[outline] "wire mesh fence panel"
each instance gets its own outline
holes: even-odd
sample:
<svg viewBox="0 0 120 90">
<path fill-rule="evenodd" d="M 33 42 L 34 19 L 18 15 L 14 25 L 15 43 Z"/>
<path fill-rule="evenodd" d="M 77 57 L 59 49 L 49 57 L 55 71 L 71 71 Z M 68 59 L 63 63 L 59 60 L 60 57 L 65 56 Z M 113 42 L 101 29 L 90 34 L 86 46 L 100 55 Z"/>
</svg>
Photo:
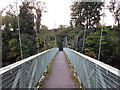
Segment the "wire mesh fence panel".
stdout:
<svg viewBox="0 0 120 90">
<path fill-rule="evenodd" d="M 1 85 L 0 88 L 5 88 L 3 89 L 8 88 L 31 88 L 36 86 L 40 79 L 42 75 L 46 69 L 48 65 L 51 61 L 55 55 L 58 51 L 58 48 L 52 48 L 54 49 L 47 50 L 43 52 L 32 56 L 22 60 L 15 63 L 2 68 L 0 68 L 0 78 L 1 76 L 2 80 L 0 80 Z"/>
<path fill-rule="evenodd" d="M 63 49 L 66 54 L 68 57 L 75 70 L 77 74 L 80 79 L 81 82 L 85 88 L 110 88 L 108 89 L 112 88 L 115 88 L 120 89 L 120 70 L 117 69 L 101 62 L 97 60 L 82 54 L 77 52 L 73 50 L 68 48 L 65 48 Z"/>
</svg>

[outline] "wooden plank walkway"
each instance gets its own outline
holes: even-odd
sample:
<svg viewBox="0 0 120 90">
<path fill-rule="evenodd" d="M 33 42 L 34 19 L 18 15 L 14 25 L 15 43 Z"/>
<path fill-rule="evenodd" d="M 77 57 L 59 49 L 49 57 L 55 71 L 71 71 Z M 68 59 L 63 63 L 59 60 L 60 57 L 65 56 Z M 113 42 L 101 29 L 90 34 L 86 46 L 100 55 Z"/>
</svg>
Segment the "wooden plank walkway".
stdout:
<svg viewBox="0 0 120 90">
<path fill-rule="evenodd" d="M 63 51 L 59 51 L 51 68 L 52 73 L 49 75 L 49 79 L 45 81 L 45 83 L 43 87 L 44 88 L 76 88 L 75 83 L 72 79 L 70 75 L 70 70 L 67 65 L 66 57 Z"/>
</svg>

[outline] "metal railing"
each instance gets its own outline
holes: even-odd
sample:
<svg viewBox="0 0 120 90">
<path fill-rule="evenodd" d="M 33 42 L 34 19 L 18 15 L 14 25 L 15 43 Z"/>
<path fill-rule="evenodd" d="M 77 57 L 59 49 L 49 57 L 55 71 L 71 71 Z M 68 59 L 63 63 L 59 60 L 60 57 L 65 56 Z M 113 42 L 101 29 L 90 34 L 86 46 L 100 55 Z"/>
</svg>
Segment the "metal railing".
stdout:
<svg viewBox="0 0 120 90">
<path fill-rule="evenodd" d="M 120 90 L 120 70 L 117 69 L 101 62 L 87 56 L 77 52 L 73 50 L 68 48 L 65 48 L 63 49 L 66 54 L 68 57 L 75 70 L 75 71 L 81 82 L 85 88 L 109 88 L 109 90 L 114 88 L 118 88 Z"/>
<path fill-rule="evenodd" d="M 32 56 L 17 62 L 13 64 L 7 66 L 0 69 L 0 77 L 3 79 L 1 80 L 0 81 L 1 84 L 0 88 L 31 88 L 36 86 L 44 72 L 51 61 L 55 55 L 58 51 L 58 48 L 52 48 L 54 49 L 47 50 L 43 52 Z"/>
</svg>

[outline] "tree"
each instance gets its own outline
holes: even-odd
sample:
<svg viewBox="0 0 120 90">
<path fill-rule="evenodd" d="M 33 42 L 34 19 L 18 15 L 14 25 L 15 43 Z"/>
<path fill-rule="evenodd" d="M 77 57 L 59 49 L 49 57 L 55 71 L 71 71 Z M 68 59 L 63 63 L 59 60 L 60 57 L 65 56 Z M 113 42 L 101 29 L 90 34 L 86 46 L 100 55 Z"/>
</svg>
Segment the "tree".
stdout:
<svg viewBox="0 0 120 90">
<path fill-rule="evenodd" d="M 30 2 L 23 2 L 23 5 L 20 6 L 20 15 L 19 13 L 20 19 L 20 24 L 21 22 L 20 26 L 22 31 L 28 33 L 32 34 L 32 32 L 33 34 L 35 30 L 34 29 L 35 26 L 38 32 L 40 29 L 41 21 L 42 13 L 45 12 L 46 12 L 46 7 L 44 2 L 39 1 L 35 2 L 37 1 L 32 1 Z"/>
<path fill-rule="evenodd" d="M 78 27 L 82 25 L 82 22 L 84 22 L 84 17 L 82 15 L 82 8 L 80 4 L 80 2 L 73 2 L 73 3 L 70 8 L 72 12 L 71 15 L 71 21 L 70 22 L 72 26 L 74 23 L 74 26 Z M 79 18 L 79 19 L 78 20 L 78 18 Z"/>
<path fill-rule="evenodd" d="M 75 2 L 71 5 L 71 12 L 72 10 L 71 14 L 71 18 L 74 23 L 75 26 L 78 27 L 82 26 L 86 24 L 87 28 L 90 27 L 94 27 L 98 22 L 99 24 L 101 13 L 100 12 L 102 9 L 103 3 L 101 2 L 77 2 L 79 1 Z"/>
<path fill-rule="evenodd" d="M 10 52 L 9 50 L 7 57 L 8 58 L 11 59 L 9 58 L 13 59 L 17 58 L 20 54 L 19 49 L 19 42 L 18 44 L 17 39 L 11 39 L 10 41 L 9 39 L 8 46 L 9 44 L 9 48 Z M 16 61 L 15 59 L 14 62 Z"/>
<path fill-rule="evenodd" d="M 48 27 L 44 25 L 41 25 L 41 30 L 48 30 Z"/>
<path fill-rule="evenodd" d="M 4 27 L 2 32 L 4 33 L 2 33 L 3 37 L 2 39 L 4 44 L 5 42 L 7 44 L 10 39 L 14 37 L 16 37 L 16 33 L 13 37 L 13 31 L 14 33 L 17 29 L 17 24 L 16 26 L 17 21 L 16 23 L 16 17 L 15 16 L 13 17 L 11 13 L 10 15 L 7 11 L 6 16 L 5 15 L 2 19 L 2 23 L 3 27 Z"/>
<path fill-rule="evenodd" d="M 37 46 L 36 48 L 37 45 L 36 44 L 35 37 L 31 36 L 33 35 L 25 34 L 21 34 L 22 47 L 23 53 L 23 57 L 26 58 L 33 55 L 37 53 Z"/>
<path fill-rule="evenodd" d="M 36 18 L 36 26 L 37 26 L 37 30 L 39 30 L 40 29 L 40 25 L 41 25 L 41 17 L 42 17 L 42 14 L 43 12 L 46 12 L 45 8 L 46 9 L 45 2 L 38 1 L 36 3 L 34 3 L 35 6 L 34 6 L 35 12 L 36 12 L 36 16 L 35 17 Z M 35 4 L 36 4 L 36 5 Z"/>
<path fill-rule="evenodd" d="M 4 26 L 2 33 L 2 51 L 3 49 L 2 57 L 3 63 L 4 61 L 13 62 L 11 63 L 15 62 L 15 58 L 19 55 L 18 52 L 19 54 L 18 49 L 19 51 L 18 44 L 17 40 L 18 38 L 18 33 L 16 32 L 17 30 L 16 22 L 17 24 L 16 20 L 16 16 L 9 12 L 10 13 L 6 12 L 6 16 L 3 17 L 2 21 L 3 21 L 2 25 Z"/>
<path fill-rule="evenodd" d="M 19 13 L 20 20 L 20 27 L 21 33 L 26 33 L 30 35 L 31 33 L 31 35 L 35 35 L 34 24 L 35 26 L 34 21 L 34 15 L 32 11 L 33 7 L 30 6 L 30 2 L 23 2 L 21 6 L 20 7 L 20 15 Z"/>
<path fill-rule="evenodd" d="M 58 29 L 63 30 L 65 30 L 67 27 L 67 25 L 59 25 Z"/>
<path fill-rule="evenodd" d="M 46 9 L 46 3 L 44 2 L 32 0 L 33 1 L 26 1 L 30 3 L 29 5 L 32 9 L 32 13 L 34 14 L 34 23 L 36 24 L 36 28 L 39 32 L 40 29 L 41 21 L 42 14 L 43 12 L 47 12 Z"/>
<path fill-rule="evenodd" d="M 115 24 L 116 22 L 118 24 L 118 28 L 120 28 L 120 1 L 119 0 L 111 0 L 111 1 L 108 6 L 109 9 L 112 14 L 113 12 L 113 16 L 115 20 Z M 119 1 L 119 3 L 117 2 Z"/>
<path fill-rule="evenodd" d="M 37 18 L 39 22 L 41 22 L 42 11 L 41 4 L 40 4 L 36 6 L 32 5 L 32 2 L 23 2 L 21 6 L 20 7 L 20 12 L 17 17 L 16 12 L 15 10 L 16 10 L 15 6 L 17 5 L 9 5 L 6 10 L 6 15 L 4 16 L 2 16 L 2 52 L 3 50 L 2 57 L 2 61 L 4 62 L 13 63 L 19 60 L 21 60 L 20 52 L 19 37 L 18 32 L 19 34 L 18 27 L 18 23 L 17 18 L 19 16 L 20 23 L 21 39 L 23 55 L 24 58 L 26 58 L 37 53 L 37 47 L 35 33 L 35 32 L 34 28 L 35 24 Z M 43 38 L 41 42 L 39 45 L 41 45 L 40 50 L 41 52 L 43 47 Z M 40 23 L 36 23 L 38 24 L 36 25 L 40 26 Z M 47 29 L 47 27 L 44 28 Z M 39 39 L 41 38 L 40 36 Z M 37 27 L 39 28 L 41 27 Z M 52 44 L 51 46 L 53 46 Z"/>
<path fill-rule="evenodd" d="M 99 48 L 99 44 L 100 34 L 100 30 L 95 31 L 97 32 L 91 32 L 86 38 L 86 46 L 84 50 L 85 54 L 87 54 L 87 55 L 97 59 L 98 52 Z M 107 43 L 107 41 L 105 41 L 105 35 L 103 35 L 102 40 L 102 44 L 101 42 L 102 46 L 107 46 L 106 45 Z M 106 33 L 105 30 L 104 32 Z M 103 51 L 103 47 L 102 48 Z M 105 49 L 105 48 L 104 47 L 104 49 Z M 102 53 L 103 53 L 103 52 L 102 51 Z M 101 59 L 101 61 L 102 61 L 102 60 Z"/>
</svg>

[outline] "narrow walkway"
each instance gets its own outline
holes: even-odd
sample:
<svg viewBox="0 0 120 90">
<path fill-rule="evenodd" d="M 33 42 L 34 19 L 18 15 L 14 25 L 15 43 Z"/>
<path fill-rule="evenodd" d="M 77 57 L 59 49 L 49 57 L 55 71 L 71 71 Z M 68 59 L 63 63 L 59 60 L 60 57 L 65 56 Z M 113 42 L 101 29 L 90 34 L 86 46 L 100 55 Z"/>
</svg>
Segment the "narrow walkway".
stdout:
<svg viewBox="0 0 120 90">
<path fill-rule="evenodd" d="M 70 72 L 67 66 L 66 57 L 64 53 L 65 52 L 60 51 L 60 53 L 59 51 L 56 57 L 54 63 L 53 61 L 53 66 L 51 68 L 52 73 L 50 74 L 49 79 L 45 81 L 44 89 L 45 88 L 77 88 L 75 86 L 75 82 L 71 79 Z"/>
</svg>

